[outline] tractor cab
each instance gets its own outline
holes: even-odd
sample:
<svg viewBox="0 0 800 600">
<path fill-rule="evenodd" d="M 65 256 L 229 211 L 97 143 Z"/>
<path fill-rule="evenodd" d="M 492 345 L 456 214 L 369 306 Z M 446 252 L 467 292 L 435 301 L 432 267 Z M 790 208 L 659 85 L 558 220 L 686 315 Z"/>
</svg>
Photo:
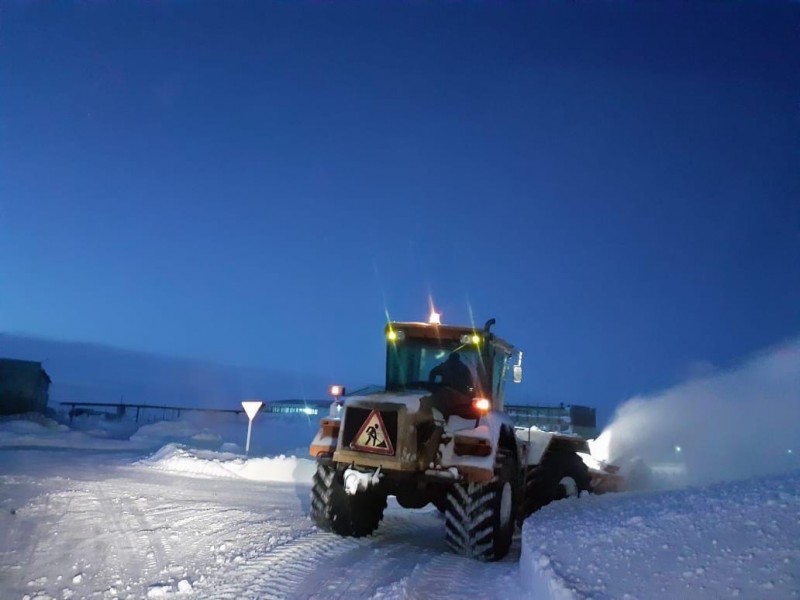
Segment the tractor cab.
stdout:
<svg viewBox="0 0 800 600">
<path fill-rule="evenodd" d="M 492 409 L 502 410 L 505 380 L 509 371 L 513 371 L 515 383 L 521 381 L 521 352 L 515 352 L 514 347 L 490 332 L 495 319 L 490 319 L 481 331 L 472 327 L 443 325 L 437 322 L 426 323 L 412 322 L 390 322 L 386 328 L 387 349 L 386 370 L 386 392 L 429 391 L 433 397 L 435 406 L 443 412 L 473 416 L 475 412 L 484 413 Z M 518 364 L 512 364 L 516 353 Z"/>
</svg>

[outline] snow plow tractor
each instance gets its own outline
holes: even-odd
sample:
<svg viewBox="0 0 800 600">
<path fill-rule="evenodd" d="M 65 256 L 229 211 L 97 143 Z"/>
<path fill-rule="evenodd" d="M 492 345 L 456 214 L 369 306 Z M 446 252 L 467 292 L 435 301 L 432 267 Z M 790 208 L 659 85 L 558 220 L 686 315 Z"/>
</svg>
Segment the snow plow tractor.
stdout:
<svg viewBox="0 0 800 600">
<path fill-rule="evenodd" d="M 509 378 L 518 383 L 522 377 L 522 353 L 492 332 L 493 318 L 481 329 L 435 323 L 391 322 L 385 329 L 387 343 L 385 392 L 336 399 L 309 448 L 317 464 L 311 495 L 311 517 L 320 528 L 345 536 L 363 537 L 378 529 L 390 494 L 404 508 L 421 508 L 432 502 L 444 515 L 447 545 L 457 553 L 482 560 L 499 560 L 508 553 L 515 527 L 533 512 L 551 502 L 592 489 L 593 480 L 604 476 L 600 469 L 589 470 L 579 454 L 589 455 L 588 443 L 580 437 L 515 427 L 503 410 L 504 385 Z"/>
</svg>

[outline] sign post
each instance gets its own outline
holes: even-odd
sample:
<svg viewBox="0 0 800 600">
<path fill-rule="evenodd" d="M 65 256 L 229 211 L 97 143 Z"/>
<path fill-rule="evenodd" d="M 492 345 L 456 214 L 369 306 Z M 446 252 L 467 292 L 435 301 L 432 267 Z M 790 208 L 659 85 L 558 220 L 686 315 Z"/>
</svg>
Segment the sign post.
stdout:
<svg viewBox="0 0 800 600">
<path fill-rule="evenodd" d="M 252 424 L 254 418 L 263 404 L 263 401 L 242 401 L 241 403 L 244 410 L 249 419 L 248 424 L 246 447 L 246 454 L 249 454 L 249 449 L 251 436 Z"/>
</svg>

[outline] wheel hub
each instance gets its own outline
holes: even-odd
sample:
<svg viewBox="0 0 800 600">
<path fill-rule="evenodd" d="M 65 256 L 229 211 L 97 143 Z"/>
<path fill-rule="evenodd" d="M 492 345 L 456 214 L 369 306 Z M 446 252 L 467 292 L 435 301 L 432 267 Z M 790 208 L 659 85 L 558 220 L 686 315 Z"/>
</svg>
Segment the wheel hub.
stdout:
<svg viewBox="0 0 800 600">
<path fill-rule="evenodd" d="M 559 488 L 563 491 L 564 497 L 571 497 L 578 496 L 578 486 L 576 481 L 571 477 L 565 477 L 560 480 L 559 484 Z"/>
<path fill-rule="evenodd" d="M 512 491 L 510 482 L 505 482 L 501 491 L 500 514 L 500 523 L 503 528 L 510 522 L 512 514 Z"/>
</svg>

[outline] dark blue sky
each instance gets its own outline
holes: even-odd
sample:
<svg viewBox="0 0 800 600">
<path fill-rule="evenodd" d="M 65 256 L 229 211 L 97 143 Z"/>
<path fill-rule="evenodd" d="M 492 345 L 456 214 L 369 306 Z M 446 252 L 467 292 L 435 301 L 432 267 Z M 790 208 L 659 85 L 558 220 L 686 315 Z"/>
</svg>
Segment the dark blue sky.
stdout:
<svg viewBox="0 0 800 600">
<path fill-rule="evenodd" d="M 6 2 L 0 15 L 0 329 L 236 364 L 311 372 L 352 385 L 382 381 L 384 310 L 400 321 L 425 319 L 429 294 L 450 323 L 497 317 L 496 331 L 526 350 L 526 379 L 514 398 L 599 405 L 604 417 L 619 400 L 674 383 L 708 364 L 725 366 L 758 349 L 798 335 L 800 323 L 800 4 L 773 3 L 501 5 L 494 3 Z"/>
</svg>

